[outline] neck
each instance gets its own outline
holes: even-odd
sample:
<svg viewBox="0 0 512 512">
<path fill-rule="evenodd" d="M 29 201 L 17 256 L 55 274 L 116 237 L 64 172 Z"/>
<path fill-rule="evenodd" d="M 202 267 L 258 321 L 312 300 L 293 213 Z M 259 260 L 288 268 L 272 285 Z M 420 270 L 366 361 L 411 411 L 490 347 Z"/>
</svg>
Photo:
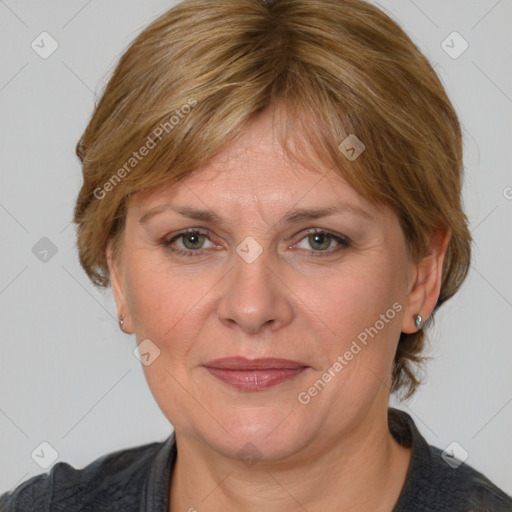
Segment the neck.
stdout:
<svg viewBox="0 0 512 512">
<path fill-rule="evenodd" d="M 320 436 L 304 450 L 289 457 L 286 462 L 260 461 L 252 467 L 245 467 L 240 461 L 224 457 L 196 440 L 176 433 L 178 455 L 172 475 L 170 501 L 171 510 L 198 511 L 206 509 L 213 512 L 240 510 L 254 512 L 268 509 L 278 512 L 330 510 L 357 512 L 371 510 L 378 512 L 388 512 L 393 509 L 404 483 L 410 459 L 410 450 L 399 445 L 388 431 L 387 410 L 377 418 L 367 417 L 347 434 L 326 444 L 324 436 Z"/>
</svg>

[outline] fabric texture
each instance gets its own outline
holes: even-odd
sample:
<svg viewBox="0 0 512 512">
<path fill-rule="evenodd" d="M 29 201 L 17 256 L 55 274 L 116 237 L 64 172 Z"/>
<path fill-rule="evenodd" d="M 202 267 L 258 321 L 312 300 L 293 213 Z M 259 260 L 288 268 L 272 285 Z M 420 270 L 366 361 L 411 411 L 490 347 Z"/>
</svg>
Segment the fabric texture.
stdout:
<svg viewBox="0 0 512 512">
<path fill-rule="evenodd" d="M 174 432 L 165 440 L 104 455 L 81 470 L 62 462 L 55 464 L 49 473 L 36 476 L 21 484 L 12 491 L 0 496 L 0 512 L 55 512 L 60 511 L 103 512 L 112 511 L 135 512 L 168 512 L 171 473 L 177 456 Z M 464 463 L 454 469 L 442 458 L 440 449 L 428 445 L 407 413 L 390 408 L 389 413 L 390 431 L 401 444 L 412 448 L 412 456 L 405 483 L 399 498 L 392 512 L 512 512 L 512 498 L 499 489 L 480 473 Z"/>
</svg>

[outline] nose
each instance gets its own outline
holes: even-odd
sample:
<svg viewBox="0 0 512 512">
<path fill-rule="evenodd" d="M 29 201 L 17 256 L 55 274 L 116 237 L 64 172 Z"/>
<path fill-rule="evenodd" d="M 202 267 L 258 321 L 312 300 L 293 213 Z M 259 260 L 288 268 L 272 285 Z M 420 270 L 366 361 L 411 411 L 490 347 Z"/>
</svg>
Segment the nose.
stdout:
<svg viewBox="0 0 512 512">
<path fill-rule="evenodd" d="M 264 252 L 256 260 L 249 263 L 237 255 L 234 256 L 234 266 L 225 278 L 221 298 L 218 304 L 217 314 L 221 322 L 231 328 L 238 327 L 247 333 L 254 334 L 266 329 L 277 330 L 289 324 L 293 317 L 294 312 L 291 300 L 293 293 L 283 280 L 277 270 L 277 266 L 270 268 L 268 259 Z"/>
</svg>

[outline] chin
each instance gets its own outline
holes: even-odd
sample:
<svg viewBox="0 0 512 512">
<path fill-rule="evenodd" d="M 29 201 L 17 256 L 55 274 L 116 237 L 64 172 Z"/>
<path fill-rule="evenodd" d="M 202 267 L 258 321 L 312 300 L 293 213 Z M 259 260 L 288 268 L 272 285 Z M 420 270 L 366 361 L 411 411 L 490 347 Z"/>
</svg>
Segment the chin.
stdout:
<svg viewBox="0 0 512 512">
<path fill-rule="evenodd" d="M 296 413 L 284 413 L 282 408 L 259 407 L 235 412 L 225 415 L 222 424 L 226 430 L 211 424 L 211 430 L 201 432 L 205 442 L 218 452 L 227 457 L 242 459 L 246 457 L 271 461 L 275 461 L 285 459 L 308 444 L 308 440 L 312 435 L 308 436 L 308 431 L 315 429 L 314 425 L 305 426 L 299 425 Z"/>
</svg>

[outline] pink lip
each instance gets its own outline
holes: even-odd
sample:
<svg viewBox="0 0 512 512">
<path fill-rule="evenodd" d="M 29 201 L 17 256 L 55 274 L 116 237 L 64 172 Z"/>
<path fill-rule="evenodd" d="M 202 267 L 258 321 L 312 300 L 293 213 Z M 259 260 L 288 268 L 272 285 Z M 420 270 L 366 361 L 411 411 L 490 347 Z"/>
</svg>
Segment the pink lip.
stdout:
<svg viewBox="0 0 512 512">
<path fill-rule="evenodd" d="M 209 362 L 204 365 L 210 373 L 220 380 L 241 390 L 257 391 L 269 388 L 292 378 L 301 373 L 308 367 L 303 364 L 295 361 L 283 359 L 270 358 L 264 359 L 250 359 L 239 357 L 217 359 Z"/>
</svg>

